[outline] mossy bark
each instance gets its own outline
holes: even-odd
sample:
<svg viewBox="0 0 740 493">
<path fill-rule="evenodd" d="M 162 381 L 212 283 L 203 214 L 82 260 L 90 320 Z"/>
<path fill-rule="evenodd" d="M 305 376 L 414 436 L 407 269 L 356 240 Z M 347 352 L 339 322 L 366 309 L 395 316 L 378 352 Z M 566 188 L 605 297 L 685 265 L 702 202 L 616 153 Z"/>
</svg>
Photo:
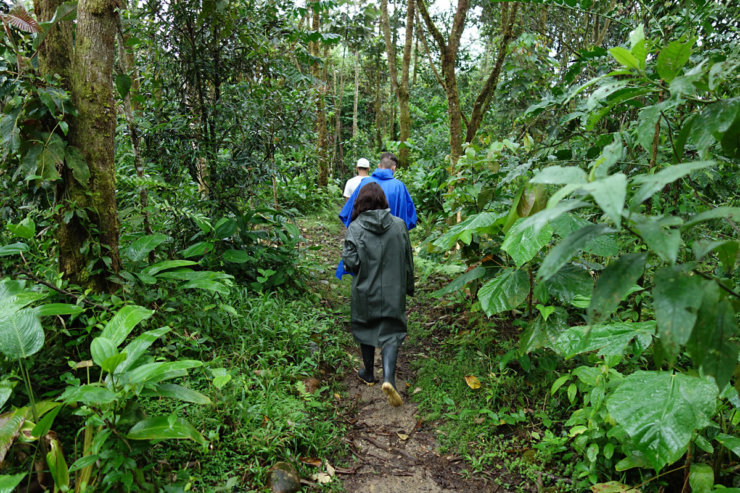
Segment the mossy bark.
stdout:
<svg viewBox="0 0 740 493">
<path fill-rule="evenodd" d="M 68 85 L 71 62 L 70 55 L 72 51 L 73 26 L 71 21 L 62 21 L 53 26 L 38 50 L 39 68 L 42 74 L 46 76 L 57 74 L 61 76 L 64 86 Z M 33 0 L 34 10 L 38 22 L 47 22 L 52 19 L 58 7 L 62 4 L 65 0 Z"/>
<path fill-rule="evenodd" d="M 111 0 L 79 0 L 78 17 L 70 78 L 73 103 L 79 112 L 70 125 L 69 143 L 80 149 L 91 172 L 88 184 L 77 183 L 69 169 L 64 169 L 62 197 L 63 209 L 60 215 L 58 238 L 60 269 L 70 281 L 98 291 L 115 289 L 108 277 L 120 270 L 120 259 L 118 247 L 119 227 L 115 191 L 114 143 L 116 117 L 112 89 L 112 81 L 116 28 L 116 13 Z M 74 211 L 72 215 L 64 213 Z"/>
<path fill-rule="evenodd" d="M 318 152 L 318 186 L 325 188 L 328 184 L 328 132 L 326 119 L 325 98 L 326 90 L 325 73 L 322 68 L 318 63 L 314 62 L 311 68 L 312 74 L 319 83 L 317 90 L 316 111 L 317 148 Z M 318 32 L 321 24 L 320 9 L 317 2 L 313 2 L 312 29 Z M 316 41 L 311 43 L 311 53 L 318 59 L 321 55 L 320 43 Z"/>
</svg>

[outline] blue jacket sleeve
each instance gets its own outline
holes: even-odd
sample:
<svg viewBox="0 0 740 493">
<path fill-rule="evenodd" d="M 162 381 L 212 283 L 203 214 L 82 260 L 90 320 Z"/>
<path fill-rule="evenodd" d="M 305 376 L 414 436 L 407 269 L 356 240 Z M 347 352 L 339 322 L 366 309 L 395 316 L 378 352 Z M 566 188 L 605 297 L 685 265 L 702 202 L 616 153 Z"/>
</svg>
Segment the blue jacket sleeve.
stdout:
<svg viewBox="0 0 740 493">
<path fill-rule="evenodd" d="M 408 230 L 412 229 L 416 226 L 417 222 L 417 216 L 414 203 L 408 191 L 404 185 L 405 196 L 406 194 L 407 205 L 406 218 L 405 218 Z"/>
</svg>

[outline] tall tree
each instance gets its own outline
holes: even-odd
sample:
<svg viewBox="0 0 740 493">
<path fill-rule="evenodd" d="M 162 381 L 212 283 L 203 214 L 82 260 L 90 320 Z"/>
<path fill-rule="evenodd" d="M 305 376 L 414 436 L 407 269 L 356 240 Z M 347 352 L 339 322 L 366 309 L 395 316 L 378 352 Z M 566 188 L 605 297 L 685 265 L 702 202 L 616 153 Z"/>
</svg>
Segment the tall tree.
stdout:
<svg viewBox="0 0 740 493">
<path fill-rule="evenodd" d="M 325 79 L 325 72 L 322 68 L 322 66 L 315 60 L 321 58 L 321 43 L 317 40 L 311 43 L 311 53 L 314 58 L 311 68 L 311 72 L 317 84 L 316 107 L 316 124 L 318 159 L 318 186 L 323 187 L 328 186 L 328 134 L 326 118 L 325 97 L 327 89 L 327 85 Z M 318 33 L 321 26 L 321 9 L 319 0 L 311 3 L 312 11 L 312 22 L 311 27 L 314 32 Z"/>
<path fill-rule="evenodd" d="M 450 130 L 450 155 L 451 167 L 449 171 L 453 172 L 458 160 L 462 153 L 462 142 L 471 142 L 477 132 L 485 112 L 495 91 L 507 51 L 509 42 L 513 39 L 513 28 L 518 8 L 518 3 L 501 3 L 501 39 L 497 59 L 487 80 L 476 99 L 471 118 L 468 122 L 462 111 L 455 70 L 460 40 L 465 27 L 466 17 L 470 7 L 470 0 L 459 0 L 456 9 L 450 33 L 446 40 L 431 18 L 425 0 L 418 0 L 419 10 L 427 28 L 436 43 L 441 54 L 442 71 L 442 85 L 445 91 L 448 104 L 448 110 Z M 466 120 L 467 132 L 463 138 L 463 120 Z"/>
<path fill-rule="evenodd" d="M 116 117 L 112 90 L 113 84 L 112 78 L 116 29 L 116 6 L 109 0 L 81 0 L 78 4 L 78 16 L 70 76 L 72 100 L 78 112 L 70 127 L 70 144 L 81 150 L 90 172 L 88 183 L 83 183 L 66 168 L 62 174 L 63 184 L 60 198 L 64 203 L 58 232 L 60 268 L 67 278 L 76 283 L 98 290 L 112 290 L 116 286 L 108 280 L 111 273 L 117 273 L 120 267 L 118 214 L 115 193 L 114 142 Z"/>
<path fill-rule="evenodd" d="M 381 22 L 388 60 L 392 93 L 396 95 L 399 106 L 399 129 L 401 145 L 398 156 L 399 166 L 404 167 L 408 165 L 409 150 L 405 143 L 410 136 L 410 129 L 411 123 L 409 105 L 409 70 L 411 58 L 411 49 L 413 41 L 413 35 L 415 4 L 415 0 L 407 0 L 407 8 L 404 49 L 402 63 L 402 72 L 400 84 L 398 80 L 398 73 L 396 65 L 396 48 L 395 41 L 391 35 L 390 19 L 388 13 L 388 0 L 381 0 Z"/>
</svg>

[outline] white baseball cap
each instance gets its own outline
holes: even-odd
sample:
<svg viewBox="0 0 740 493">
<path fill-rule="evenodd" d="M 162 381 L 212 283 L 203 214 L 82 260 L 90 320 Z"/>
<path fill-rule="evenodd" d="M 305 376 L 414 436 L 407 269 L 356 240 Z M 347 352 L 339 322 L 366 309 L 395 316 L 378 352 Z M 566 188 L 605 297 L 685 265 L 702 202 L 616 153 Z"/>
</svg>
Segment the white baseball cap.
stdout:
<svg viewBox="0 0 740 493">
<path fill-rule="evenodd" d="M 356 165 L 359 168 L 370 168 L 370 164 L 368 160 L 365 158 L 359 158 Z"/>
</svg>

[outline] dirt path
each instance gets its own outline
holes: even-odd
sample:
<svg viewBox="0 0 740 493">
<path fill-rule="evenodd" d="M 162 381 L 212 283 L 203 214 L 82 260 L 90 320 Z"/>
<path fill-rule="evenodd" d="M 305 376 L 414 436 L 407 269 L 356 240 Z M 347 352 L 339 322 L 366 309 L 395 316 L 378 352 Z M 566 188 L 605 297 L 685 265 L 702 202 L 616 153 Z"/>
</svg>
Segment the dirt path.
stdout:
<svg viewBox="0 0 740 493">
<path fill-rule="evenodd" d="M 349 427 L 345 440 L 351 452 L 351 460 L 342 465 L 340 477 L 347 492 L 368 493 L 395 493 L 494 492 L 505 491 L 490 483 L 464 477 L 462 460 L 458 457 L 440 455 L 434 423 L 424 423 L 418 416 L 417 406 L 409 399 L 414 390 L 411 385 L 415 379 L 411 362 L 415 355 L 407 353 L 408 345 L 403 345 L 399 354 L 396 379 L 398 389 L 404 401 L 403 406 L 396 408 L 389 405 L 380 385 L 367 386 L 355 374 L 360 364 L 359 349 L 352 346 L 346 349 L 355 359 L 354 369 L 347 372 L 343 379 L 347 397 L 338 402 L 337 412 Z M 339 281 L 332 276 L 339 257 L 344 230 L 338 225 L 305 224 L 302 229 L 309 245 L 321 246 L 314 261 L 325 266 L 318 271 L 319 276 L 311 282 L 328 307 L 340 309 L 346 304 L 345 329 L 349 324 L 349 278 Z M 380 351 L 376 350 L 376 380 L 382 381 Z"/>
</svg>

